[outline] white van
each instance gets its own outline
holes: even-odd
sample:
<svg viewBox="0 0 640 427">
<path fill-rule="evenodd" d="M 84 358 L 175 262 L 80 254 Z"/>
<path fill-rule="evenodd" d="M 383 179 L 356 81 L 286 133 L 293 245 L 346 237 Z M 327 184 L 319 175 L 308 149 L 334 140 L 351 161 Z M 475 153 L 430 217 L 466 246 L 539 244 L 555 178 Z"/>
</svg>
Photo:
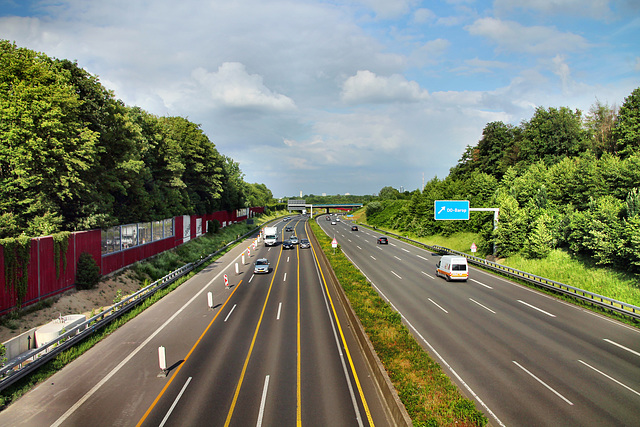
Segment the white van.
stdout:
<svg viewBox="0 0 640 427">
<path fill-rule="evenodd" d="M 450 255 L 446 255 L 441 257 L 441 258 L 436 265 L 436 276 L 443 276 L 447 281 L 454 280 L 458 280 L 467 281 L 468 277 L 468 266 L 467 259 L 464 257 Z"/>
</svg>

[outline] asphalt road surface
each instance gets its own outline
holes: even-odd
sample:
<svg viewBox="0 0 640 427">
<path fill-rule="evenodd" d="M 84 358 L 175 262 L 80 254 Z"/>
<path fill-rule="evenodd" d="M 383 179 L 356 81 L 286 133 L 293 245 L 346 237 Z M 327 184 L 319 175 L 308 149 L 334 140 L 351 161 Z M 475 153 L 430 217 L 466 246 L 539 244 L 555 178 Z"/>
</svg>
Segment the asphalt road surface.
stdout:
<svg viewBox="0 0 640 427">
<path fill-rule="evenodd" d="M 274 426 L 279 425 L 356 426 L 389 425 L 386 410 L 333 289 L 325 281 L 314 252 L 320 248 L 282 250 L 281 246 L 266 247 L 260 242 L 254 250 L 250 239 L 221 258 L 49 379 L 0 413 L 0 425 L 60 426 L 201 426 Z M 307 237 L 303 217 L 294 217 L 291 221 L 279 223 L 279 229 L 291 224 L 299 238 Z M 253 263 L 264 256 L 270 260 L 272 270 L 267 274 L 253 275 Z M 165 347 L 167 374 L 160 369 L 159 347 Z M 214 307 L 209 309 L 207 295 L 211 291 Z M 224 274 L 230 286 L 225 287 Z"/>
<path fill-rule="evenodd" d="M 477 269 L 471 268 L 468 282 L 449 282 L 435 276 L 435 264 L 440 256 L 390 237 L 388 246 L 376 244 L 377 238 L 380 234 L 363 227 L 358 231 L 351 231 L 351 222 L 340 221 L 333 225 L 322 217 L 318 221 L 330 237 L 335 237 L 344 252 L 368 278 L 376 288 L 400 313 L 422 345 L 442 366 L 468 397 L 474 399 L 493 425 L 526 426 L 640 426 L 640 331 L 626 325 Z"/>
</svg>

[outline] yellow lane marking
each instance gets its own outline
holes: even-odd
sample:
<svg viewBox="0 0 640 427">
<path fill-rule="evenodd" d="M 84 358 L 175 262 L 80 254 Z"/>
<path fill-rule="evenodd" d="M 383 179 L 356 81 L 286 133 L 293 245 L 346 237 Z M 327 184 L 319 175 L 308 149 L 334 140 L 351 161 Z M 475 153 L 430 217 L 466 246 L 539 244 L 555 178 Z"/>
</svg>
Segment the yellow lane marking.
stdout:
<svg viewBox="0 0 640 427">
<path fill-rule="evenodd" d="M 235 407 L 243 381 L 248 365 L 252 353 L 266 308 L 276 275 L 277 269 L 283 252 L 281 248 L 276 266 L 274 270 L 268 292 L 256 327 L 248 353 L 245 360 L 244 364 L 235 392 L 227 417 L 225 423 L 225 427 L 229 426 Z"/>
<path fill-rule="evenodd" d="M 359 378 L 356 372 L 350 352 L 338 317 L 329 291 L 328 286 L 318 259 L 317 254 L 313 245 L 311 245 L 324 285 L 333 313 L 341 338 L 345 352 L 349 361 L 349 364 L 357 386 L 360 397 L 370 425 L 374 427 L 374 423 L 360 383 Z"/>
<path fill-rule="evenodd" d="M 212 325 L 222 311 L 233 295 L 239 287 L 243 280 L 240 280 L 230 295 L 200 336 L 180 365 L 148 409 L 147 410 L 136 426 L 137 427 L 141 426 L 155 406 L 160 399 L 186 363 L 190 356 Z"/>
<path fill-rule="evenodd" d="M 302 413 L 301 390 L 301 334 L 300 293 L 300 265 L 299 246 L 297 249 L 298 262 L 297 269 L 297 416 L 296 421 L 298 427 L 302 426 Z"/>
</svg>

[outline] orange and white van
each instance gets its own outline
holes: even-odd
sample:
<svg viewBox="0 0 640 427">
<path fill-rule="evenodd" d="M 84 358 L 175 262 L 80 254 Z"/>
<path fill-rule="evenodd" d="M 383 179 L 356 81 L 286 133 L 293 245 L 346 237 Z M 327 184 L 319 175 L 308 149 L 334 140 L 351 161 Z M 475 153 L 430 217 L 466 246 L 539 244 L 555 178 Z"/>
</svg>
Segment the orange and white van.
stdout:
<svg viewBox="0 0 640 427">
<path fill-rule="evenodd" d="M 436 265 L 436 276 L 443 276 L 447 281 L 456 280 L 467 281 L 469 275 L 467 259 L 464 257 L 458 256 L 446 255 L 441 257 L 441 258 Z"/>
</svg>

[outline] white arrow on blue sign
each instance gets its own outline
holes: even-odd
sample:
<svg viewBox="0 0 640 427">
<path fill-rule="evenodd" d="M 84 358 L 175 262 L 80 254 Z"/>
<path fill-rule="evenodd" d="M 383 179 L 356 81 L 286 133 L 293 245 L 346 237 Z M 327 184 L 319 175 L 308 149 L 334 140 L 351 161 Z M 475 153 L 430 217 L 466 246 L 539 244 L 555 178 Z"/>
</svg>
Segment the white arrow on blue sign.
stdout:
<svg viewBox="0 0 640 427">
<path fill-rule="evenodd" d="M 436 200 L 434 203 L 434 220 L 469 220 L 470 215 L 469 204 L 471 202 L 464 200 Z"/>
</svg>

